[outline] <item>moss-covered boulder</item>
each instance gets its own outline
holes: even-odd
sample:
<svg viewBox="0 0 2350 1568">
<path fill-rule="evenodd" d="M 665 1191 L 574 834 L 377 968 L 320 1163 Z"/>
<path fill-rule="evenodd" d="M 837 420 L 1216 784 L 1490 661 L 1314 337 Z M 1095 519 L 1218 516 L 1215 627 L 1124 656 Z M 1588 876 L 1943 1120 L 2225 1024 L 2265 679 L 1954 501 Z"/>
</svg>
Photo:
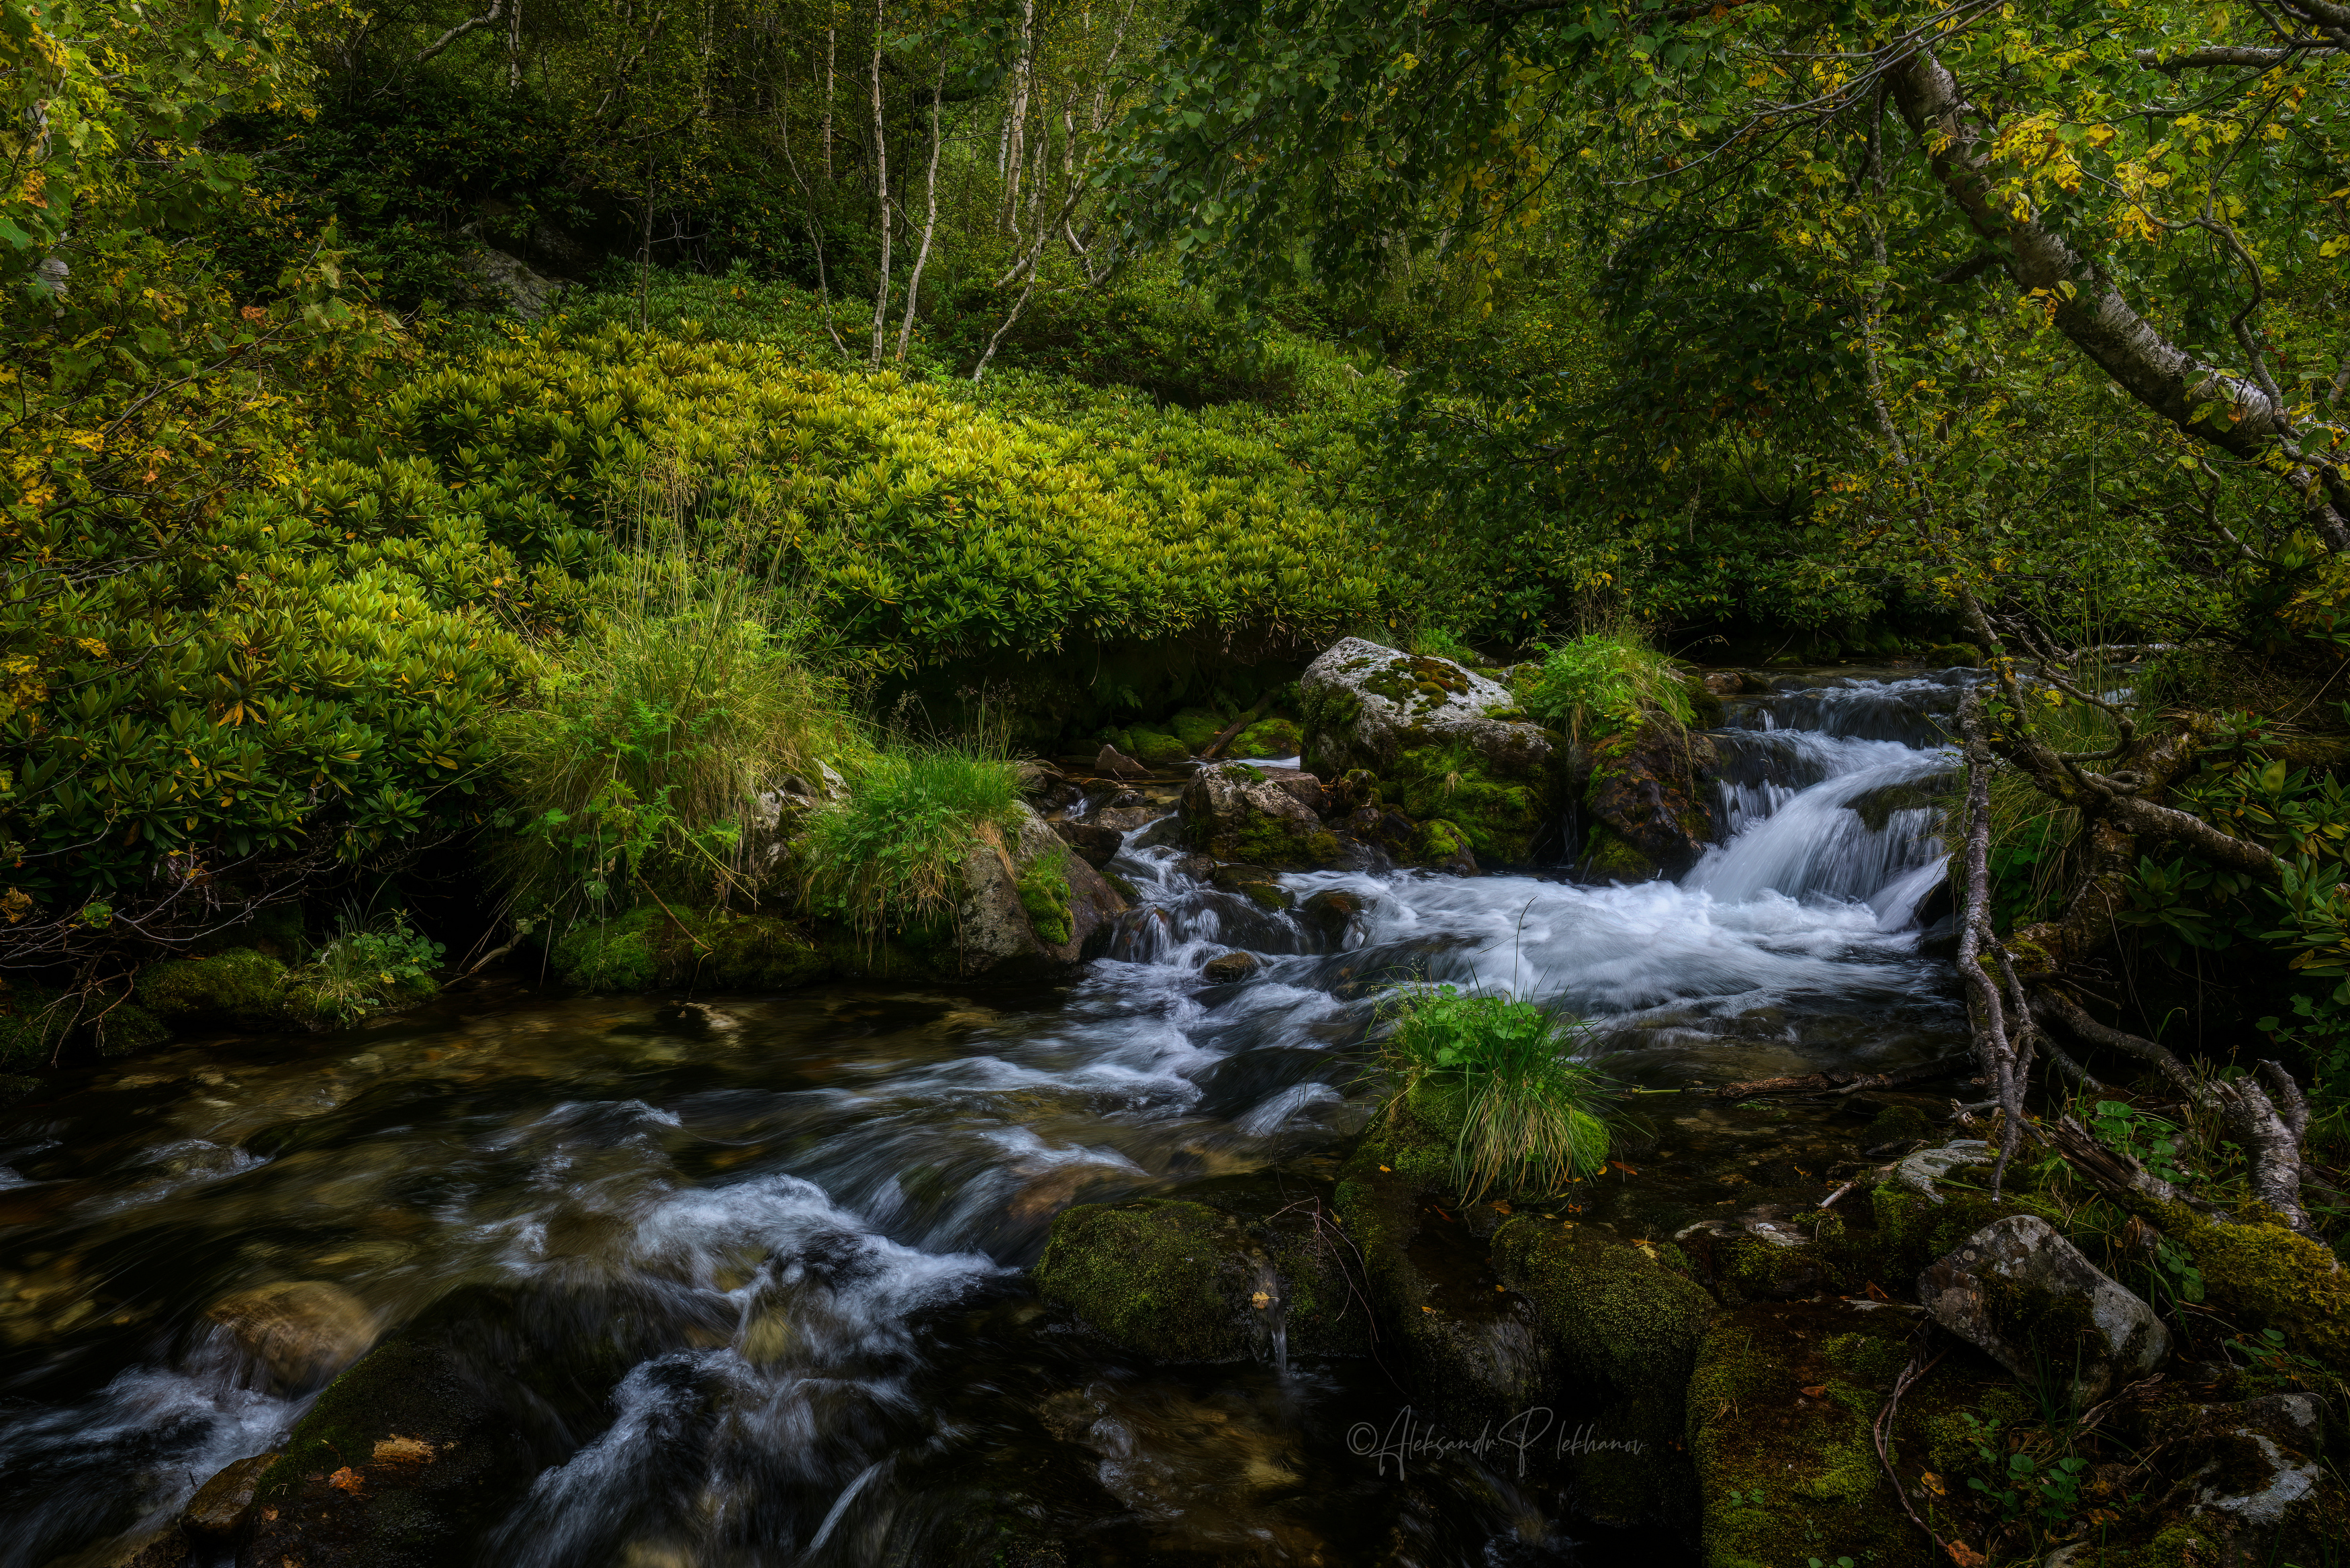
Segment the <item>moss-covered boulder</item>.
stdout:
<svg viewBox="0 0 2350 1568">
<path fill-rule="evenodd" d="M 2119 1200 L 2158 1229 L 2171 1242 L 2189 1253 L 2201 1276 L 2207 1304 L 2241 1332 L 2279 1331 L 2295 1352 L 2314 1357 L 2339 1376 L 2350 1377 L 2350 1278 L 2330 1248 L 2290 1230 L 2271 1211 L 2254 1204 L 2238 1213 L 2235 1223 L 2219 1223 L 2179 1203 L 2124 1195 Z"/>
<path fill-rule="evenodd" d="M 1346 1274 L 1344 1242 L 1305 1216 L 1288 1222 L 1254 1220 L 1191 1201 L 1147 1199 L 1119 1206 L 1076 1205 L 1059 1213 L 1034 1278 L 1043 1297 L 1066 1307 L 1096 1332 L 1132 1351 L 1169 1362 L 1219 1362 L 1269 1356 L 1278 1333 L 1294 1355 L 1360 1355 L 1368 1349 L 1368 1318 Z"/>
<path fill-rule="evenodd" d="M 285 1027 L 295 1019 L 294 977 L 286 963 L 250 948 L 234 948 L 212 955 L 165 961 L 141 969 L 137 983 L 140 1002 L 156 1017 L 169 1024 L 203 1023 L 262 1028 Z"/>
<path fill-rule="evenodd" d="M 1189 753 L 1198 753 L 1211 742 L 1231 720 L 1226 716 L 1207 709 L 1194 707 L 1179 711 L 1168 722 L 1168 729 L 1187 747 Z"/>
<path fill-rule="evenodd" d="M 1304 747 L 1304 730 L 1298 721 L 1287 715 L 1274 715 L 1254 722 L 1234 738 L 1225 750 L 1234 758 L 1292 758 L 1300 756 Z"/>
<path fill-rule="evenodd" d="M 1305 696 L 1305 761 L 1321 777 L 1335 778 L 1359 768 L 1378 777 L 1388 803 L 1420 822 L 1438 818 L 1454 826 L 1481 857 L 1505 865 L 1530 860 L 1562 797 L 1568 749 L 1563 736 L 1526 721 L 1505 687 L 1450 659 L 1414 656 L 1358 639 L 1346 639 L 1318 657 L 1300 681 Z"/>
<path fill-rule="evenodd" d="M 1183 831 L 1190 844 L 1220 860 L 1245 862 L 1275 869 L 1320 867 L 1338 862 L 1343 853 L 1336 835 L 1325 826 L 1312 804 L 1320 796 L 1319 781 L 1309 774 L 1277 777 L 1248 763 L 1226 763 L 1202 767 L 1186 783 L 1181 794 Z"/>
<path fill-rule="evenodd" d="M 1180 738 L 1172 734 L 1137 730 L 1128 732 L 1128 744 L 1125 749 L 1128 754 L 1152 768 L 1175 768 L 1188 761 L 1193 750 Z"/>
<path fill-rule="evenodd" d="M 1074 970 L 1107 934 L 1110 923 L 1128 907 L 1125 899 L 1041 817 L 1024 805 L 1009 828 L 983 826 L 962 867 L 963 895 L 951 939 L 935 950 L 932 961 L 941 973 L 962 979 L 1010 981 L 1054 978 Z"/>
<path fill-rule="evenodd" d="M 1669 1459 L 1681 1444 L 1686 1421 L 1685 1397 L 1702 1339 L 1718 1311 L 1712 1298 L 1687 1274 L 1688 1264 L 1670 1243 L 1629 1241 L 1601 1227 L 1523 1215 L 1506 1221 L 1492 1238 L 1492 1254 L 1500 1282 L 1532 1299 L 1555 1351 L 1562 1392 L 1557 1403 L 1605 1440 L 1570 1457 L 1582 1510 L 1604 1522 L 1623 1526 L 1653 1520 L 1694 1534 L 1698 1501 L 1692 1472 Z"/>
<path fill-rule="evenodd" d="M 1662 874 L 1662 867 L 1605 822 L 1593 824 L 1586 836 L 1578 874 L 1591 881 L 1627 883 L 1652 880 Z"/>
<path fill-rule="evenodd" d="M 1713 822 L 1703 775 L 1717 761 L 1710 741 L 1661 720 L 1651 719 L 1636 729 L 1607 738 L 1591 749 L 1591 774 L 1585 786 L 1584 804 L 1593 817 L 1633 849 L 1668 873 L 1677 874 L 1694 863 L 1712 836 Z"/>
</svg>

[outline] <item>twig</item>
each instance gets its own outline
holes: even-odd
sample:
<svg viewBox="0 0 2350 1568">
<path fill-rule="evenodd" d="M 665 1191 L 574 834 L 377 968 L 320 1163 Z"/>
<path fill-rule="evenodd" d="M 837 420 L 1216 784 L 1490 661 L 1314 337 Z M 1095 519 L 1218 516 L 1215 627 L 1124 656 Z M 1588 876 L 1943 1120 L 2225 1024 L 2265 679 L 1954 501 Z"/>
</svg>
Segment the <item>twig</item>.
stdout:
<svg viewBox="0 0 2350 1568">
<path fill-rule="evenodd" d="M 1877 1453 L 1898 1498 L 1910 1520 L 1929 1536 L 1938 1552 L 1959 1563 L 1965 1561 L 1917 1513 L 1889 1457 L 1890 1428 L 1900 1400 L 1908 1388 L 1927 1376 L 1948 1353 L 1947 1346 L 1921 1362 L 1922 1347 L 1903 1370 L 1874 1423 L 1873 1433 Z M 1972 1560 L 1978 1563 L 1982 1560 L 1975 1555 Z"/>
</svg>

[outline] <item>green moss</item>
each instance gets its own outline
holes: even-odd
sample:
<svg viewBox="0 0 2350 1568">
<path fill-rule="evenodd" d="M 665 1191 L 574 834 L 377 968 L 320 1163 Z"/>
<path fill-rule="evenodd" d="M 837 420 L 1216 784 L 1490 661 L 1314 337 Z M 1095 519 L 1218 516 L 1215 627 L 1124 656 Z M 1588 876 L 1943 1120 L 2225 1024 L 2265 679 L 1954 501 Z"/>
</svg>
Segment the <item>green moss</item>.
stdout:
<svg viewBox="0 0 2350 1568">
<path fill-rule="evenodd" d="M 2274 1327 L 2287 1334 L 2296 1350 L 2313 1356 L 2339 1375 L 2350 1375 L 2350 1274 L 2342 1272 L 2332 1251 L 2274 1222 L 2272 1212 L 2253 1207 L 2239 1217 L 2244 1223 L 2218 1225 L 2180 1204 L 2139 1199 L 2125 1201 L 2191 1253 L 2202 1275 L 2208 1304 L 2243 1332 Z"/>
<path fill-rule="evenodd" d="M 1228 719 L 1206 709 L 1191 708 L 1178 711 L 1169 722 L 1170 731 L 1193 754 L 1203 750 L 1226 725 Z"/>
<path fill-rule="evenodd" d="M 1250 813 L 1237 831 L 1201 845 L 1220 859 L 1276 868 L 1315 868 L 1333 865 L 1342 854 L 1336 834 L 1320 826 L 1260 813 Z"/>
<path fill-rule="evenodd" d="M 565 983 L 590 991 L 624 992 L 645 990 L 655 983 L 659 968 L 647 933 L 659 911 L 643 908 L 610 921 L 573 927 L 557 939 L 549 952 L 550 966 Z"/>
<path fill-rule="evenodd" d="M 36 1065 L 46 1064 L 62 1044 L 78 1012 L 70 994 L 51 989 L 18 984 L 0 997 L 0 1064 Z"/>
<path fill-rule="evenodd" d="M 1866 1149 L 1901 1141 L 1933 1138 L 1942 1128 L 1941 1125 L 1915 1106 L 1897 1104 L 1881 1110 L 1869 1125 L 1860 1138 L 1860 1147 Z"/>
<path fill-rule="evenodd" d="M 1927 665 L 1937 667 L 1980 667 L 1983 661 L 1981 650 L 1971 644 L 1951 643 L 1929 646 L 1923 650 L 1922 659 Z"/>
<path fill-rule="evenodd" d="M 1470 842 L 1466 834 L 1455 825 L 1446 821 L 1437 820 L 1424 824 L 1422 831 L 1421 856 L 1431 863 L 1455 862 L 1470 849 Z"/>
<path fill-rule="evenodd" d="M 1016 884 L 1017 896 L 1038 939 L 1049 946 L 1066 946 L 1074 937 L 1073 896 L 1066 867 L 1066 853 L 1057 851 L 1041 855 L 1021 874 Z"/>
<path fill-rule="evenodd" d="M 1531 858 L 1534 842 L 1550 819 L 1552 793 L 1547 775 L 1514 778 L 1496 774 L 1471 747 L 1457 744 L 1405 749 L 1381 774 L 1385 795 L 1415 818 L 1440 819 L 1456 827 L 1478 854 L 1503 864 L 1523 864 Z"/>
<path fill-rule="evenodd" d="M 1301 755 L 1304 744 L 1304 732 L 1297 722 L 1285 716 L 1275 716 L 1257 722 L 1237 736 L 1228 750 L 1234 756 L 1289 757 Z"/>
<path fill-rule="evenodd" d="M 1149 1199 L 1118 1208 L 1078 1204 L 1055 1218 L 1051 1239 L 1035 1270 L 1036 1285 L 1045 1298 L 1068 1307 L 1095 1331 L 1132 1350 L 1171 1361 L 1213 1362 L 1238 1359 L 1249 1354 L 1248 1323 L 1235 1309 L 1237 1220 L 1202 1205 L 1174 1200 Z"/>
<path fill-rule="evenodd" d="M 291 976 L 285 963 L 250 949 L 231 949 L 209 957 L 166 961 L 141 970 L 137 984 L 140 1002 L 159 1020 L 231 1023 L 256 1026 L 282 1025 L 290 1020 L 288 996 Z"/>
<path fill-rule="evenodd" d="M 1858 1319 L 1847 1332 L 1898 1338 L 1908 1324 L 1869 1324 L 1862 1314 L 1758 1303 L 1720 1321 L 1702 1342 L 1688 1390 L 1689 1444 L 1702 1499 L 1702 1560 L 1707 1568 L 1784 1568 L 1814 1559 L 1923 1564 L 1927 1556 L 1884 1476 L 1874 1447 L 1871 1421 L 1883 1398 L 1869 1388 L 1843 1381 L 1821 1352 L 1831 1336 L 1820 1332 L 1825 1323 Z M 1805 1386 L 1823 1389 L 1820 1396 L 1802 1396 Z"/>
<path fill-rule="evenodd" d="M 1696 1499 L 1685 1469 L 1659 1461 L 1681 1440 L 1686 1421 L 1684 1397 L 1700 1344 L 1717 1310 L 1711 1296 L 1682 1272 L 1686 1261 L 1670 1246 L 1634 1244 L 1599 1228 L 1520 1216 L 1505 1223 L 1492 1239 L 1492 1258 L 1502 1282 L 1530 1296 L 1569 1376 L 1583 1386 L 1570 1396 L 1596 1430 L 1615 1440 L 1639 1444 L 1638 1449 L 1600 1449 L 1576 1457 L 1575 1481 L 1585 1510 L 1608 1522 L 1628 1525 L 1648 1518 L 1680 1522 L 1693 1515 Z"/>
<path fill-rule="evenodd" d="M 664 985 L 760 992 L 793 989 L 825 979 L 837 967 L 834 955 L 794 922 L 783 917 L 685 909 L 671 912 L 650 906 L 601 924 L 572 928 L 554 942 L 548 964 L 565 983 L 594 992 L 630 992 Z"/>
<path fill-rule="evenodd" d="M 1649 879 L 1658 874 L 1659 867 L 1615 830 L 1603 824 L 1593 824 L 1586 839 L 1582 871 L 1586 877 L 1620 882 L 1633 882 Z"/>
<path fill-rule="evenodd" d="M 1174 767 L 1189 760 L 1193 752 L 1183 741 L 1173 735 L 1136 731 L 1131 733 L 1132 747 L 1128 753 L 1146 764 L 1154 767 Z"/>
</svg>

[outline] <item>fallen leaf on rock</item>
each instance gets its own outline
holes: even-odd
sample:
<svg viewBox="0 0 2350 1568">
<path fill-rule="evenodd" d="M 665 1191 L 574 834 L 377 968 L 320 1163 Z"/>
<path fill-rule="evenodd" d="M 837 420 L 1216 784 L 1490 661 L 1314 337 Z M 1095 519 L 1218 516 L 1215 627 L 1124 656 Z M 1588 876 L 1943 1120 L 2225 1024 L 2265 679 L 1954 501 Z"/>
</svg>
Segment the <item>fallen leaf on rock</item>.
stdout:
<svg viewBox="0 0 2350 1568">
<path fill-rule="evenodd" d="M 1946 1551 L 1959 1568 L 1982 1568 L 1987 1560 L 1983 1555 L 1960 1542 L 1953 1540 L 1944 1543 Z"/>
<path fill-rule="evenodd" d="M 364 1485 L 364 1479 L 358 1471 L 347 1466 L 338 1469 L 328 1478 L 329 1485 L 338 1490 L 356 1495 L 362 1491 Z"/>
<path fill-rule="evenodd" d="M 400 1465 L 429 1463 L 435 1458 L 435 1451 L 432 1444 L 417 1438 L 394 1436 L 375 1444 L 372 1457 L 376 1463 Z"/>
<path fill-rule="evenodd" d="M 1803 1396 L 1812 1398 L 1825 1397 L 1827 1390 L 1826 1386 L 1823 1385 L 1803 1386 L 1799 1389 Z"/>
</svg>

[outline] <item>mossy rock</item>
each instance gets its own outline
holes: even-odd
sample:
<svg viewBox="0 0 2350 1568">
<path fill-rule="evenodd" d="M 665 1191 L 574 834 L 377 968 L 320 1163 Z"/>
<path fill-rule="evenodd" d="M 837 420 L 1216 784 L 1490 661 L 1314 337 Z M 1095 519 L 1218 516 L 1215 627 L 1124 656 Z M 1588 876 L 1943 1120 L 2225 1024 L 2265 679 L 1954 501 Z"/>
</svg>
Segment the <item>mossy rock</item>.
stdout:
<svg viewBox="0 0 2350 1568">
<path fill-rule="evenodd" d="M 1039 857 L 1018 877 L 1015 888 L 1021 905 L 1039 940 L 1058 947 L 1069 942 L 1074 935 L 1073 893 L 1066 867 L 1066 853 Z"/>
<path fill-rule="evenodd" d="M 1094 1330 L 1125 1348 L 1168 1362 L 1213 1363 L 1246 1359 L 1269 1348 L 1274 1324 L 1284 1326 L 1288 1348 L 1295 1354 L 1360 1355 L 1368 1349 L 1367 1320 L 1345 1274 L 1343 1243 L 1311 1226 L 1257 1223 L 1202 1204 L 1171 1199 L 1146 1199 L 1119 1206 L 1076 1205 L 1059 1213 L 1034 1278 L 1044 1299 L 1064 1305 Z"/>
<path fill-rule="evenodd" d="M 1680 1446 L 1686 1423 L 1685 1395 L 1700 1345 L 1718 1310 L 1711 1297 L 1687 1274 L 1687 1262 L 1671 1244 L 1635 1243 L 1596 1225 L 1555 1222 L 1526 1214 L 1508 1220 L 1493 1236 L 1492 1255 L 1502 1282 L 1530 1296 L 1555 1346 L 1568 1390 L 1562 1399 L 1594 1432 L 1619 1444 L 1575 1456 L 1574 1471 L 1580 1505 L 1590 1516 L 1617 1526 L 1654 1521 L 1694 1533 L 1698 1510 L 1693 1474 L 1665 1458 Z"/>
<path fill-rule="evenodd" d="M 1169 768 L 1178 766 L 1190 759 L 1193 750 L 1176 735 L 1136 731 L 1130 732 L 1131 748 L 1126 753 L 1153 768 Z"/>
<path fill-rule="evenodd" d="M 1301 755 L 1305 734 L 1298 722 L 1286 716 L 1276 715 L 1255 722 L 1238 735 L 1227 749 L 1230 754 L 1238 757 L 1293 757 Z"/>
<path fill-rule="evenodd" d="M 0 1073 L 0 1108 L 13 1106 L 28 1097 L 40 1088 L 42 1080 L 26 1075 Z"/>
<path fill-rule="evenodd" d="M 1555 815 L 1556 788 L 1546 773 L 1520 777 L 1499 774 L 1465 743 L 1404 749 L 1381 773 L 1381 791 L 1387 801 L 1422 821 L 1440 819 L 1454 826 L 1481 857 L 1502 865 L 1524 865 L 1532 860 L 1535 846 Z"/>
<path fill-rule="evenodd" d="M 255 1485 L 251 1538 L 239 1561 L 272 1564 L 289 1560 L 311 1568 L 421 1568 L 465 1559 L 536 1469 L 511 1421 L 485 1395 L 479 1371 L 429 1329 L 387 1341 L 343 1373 L 319 1397 Z"/>
<path fill-rule="evenodd" d="M 1207 746 L 1231 720 L 1207 709 L 1191 708 L 1176 712 L 1168 722 L 1169 729 L 1188 749 L 1190 753 L 1197 753 Z"/>
<path fill-rule="evenodd" d="M 827 978 L 836 969 L 835 957 L 795 922 L 785 917 L 680 909 L 673 914 L 654 907 L 636 909 L 611 921 L 575 927 L 556 939 L 549 951 L 549 965 L 564 983 L 594 992 L 633 992 L 661 986 L 759 992 L 791 990 Z"/>
<path fill-rule="evenodd" d="M 1914 1105 L 1893 1104 L 1879 1111 L 1860 1137 L 1859 1147 L 1865 1151 L 1900 1142 L 1934 1138 L 1947 1130 L 1947 1121 L 1938 1119 Z"/>
<path fill-rule="evenodd" d="M 2240 1212 L 2237 1224 L 2218 1224 L 2179 1203 L 2126 1197 L 2122 1201 L 2189 1251 L 2201 1274 L 2208 1306 L 2244 1333 L 2273 1328 L 2285 1334 L 2294 1350 L 2317 1359 L 2338 1376 L 2350 1376 L 2350 1277 L 2329 1248 L 2282 1225 L 2272 1210 L 2254 1205 Z"/>
<path fill-rule="evenodd" d="M 1587 834 L 1580 874 L 1589 880 L 1629 883 L 1649 880 L 1660 874 L 1659 866 L 1606 824 L 1594 824 Z"/>
<path fill-rule="evenodd" d="M 1872 833 L 1883 832 L 1897 811 L 1933 809 L 1942 805 L 1942 793 L 1930 784 L 1904 783 L 1883 785 L 1862 793 L 1846 804 L 1859 815 L 1864 826 Z"/>
<path fill-rule="evenodd" d="M 1921 657 L 1926 664 L 1939 668 L 1963 667 L 1980 667 L 1983 661 L 1981 651 L 1973 645 L 1965 643 L 1949 643 L 1929 646 L 1923 649 Z"/>
<path fill-rule="evenodd" d="M 234 948 L 207 957 L 171 960 L 143 968 L 137 981 L 138 999 L 155 1018 L 169 1023 L 200 1023 L 256 1027 L 282 1027 L 296 1020 L 300 1008 L 291 995 L 294 976 L 284 962 L 249 948 Z"/>
</svg>

